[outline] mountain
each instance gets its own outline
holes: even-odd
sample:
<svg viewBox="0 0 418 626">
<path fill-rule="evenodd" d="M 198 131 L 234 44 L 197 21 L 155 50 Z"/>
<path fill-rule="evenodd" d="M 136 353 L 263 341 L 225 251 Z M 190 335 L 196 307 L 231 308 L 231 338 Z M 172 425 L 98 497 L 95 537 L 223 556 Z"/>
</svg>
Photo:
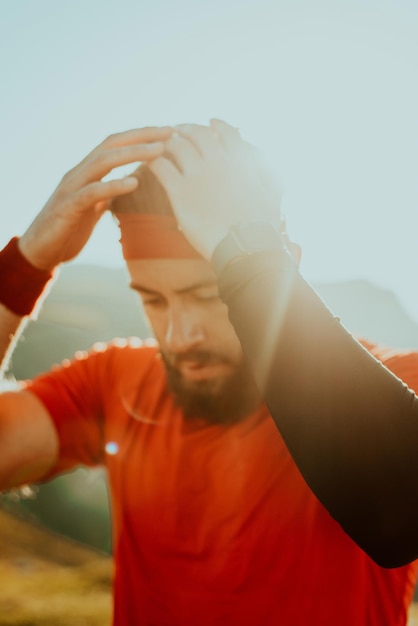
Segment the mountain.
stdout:
<svg viewBox="0 0 418 626">
<path fill-rule="evenodd" d="M 83 566 L 94 561 L 100 561 L 107 571 L 106 585 L 110 584 L 110 568 L 111 559 L 102 553 L 70 539 L 47 530 L 34 519 L 28 516 L 24 518 L 15 512 L 11 512 L 12 507 L 0 509 L 0 550 L 1 560 L 7 559 L 21 569 L 29 569 L 44 568 L 50 565 L 56 565 L 64 567 L 76 567 Z"/>
<path fill-rule="evenodd" d="M 111 269 L 92 266 L 69 265 L 64 267 L 52 288 L 41 310 L 37 321 L 29 324 L 13 355 L 12 368 L 13 373 L 18 379 L 31 377 L 66 358 L 70 358 L 76 350 L 87 350 L 97 341 L 108 341 L 114 337 L 139 336 L 150 336 L 139 302 L 139 298 L 128 288 L 129 282 L 127 272 L 123 269 Z"/>
<path fill-rule="evenodd" d="M 333 312 L 340 317 L 344 325 L 353 333 L 378 343 L 382 343 L 395 348 L 418 348 L 418 325 L 412 320 L 401 306 L 395 295 L 391 292 L 380 288 L 367 281 L 355 280 L 338 283 L 316 284 L 315 288 L 324 301 Z"/>
<path fill-rule="evenodd" d="M 118 336 L 124 337 L 135 335 L 146 338 L 150 333 L 137 296 L 128 288 L 129 280 L 125 268 L 113 269 L 75 264 L 64 267 L 42 308 L 38 320 L 28 326 L 14 353 L 12 365 L 14 375 L 18 378 L 31 377 L 65 358 L 71 357 L 76 350 L 87 350 L 95 341 L 107 341 Z M 315 284 L 316 290 L 333 312 L 341 317 L 343 323 L 349 330 L 370 340 L 402 348 L 418 348 L 418 325 L 406 314 L 393 293 L 384 290 L 366 281 L 347 281 L 339 283 Z"/>
</svg>

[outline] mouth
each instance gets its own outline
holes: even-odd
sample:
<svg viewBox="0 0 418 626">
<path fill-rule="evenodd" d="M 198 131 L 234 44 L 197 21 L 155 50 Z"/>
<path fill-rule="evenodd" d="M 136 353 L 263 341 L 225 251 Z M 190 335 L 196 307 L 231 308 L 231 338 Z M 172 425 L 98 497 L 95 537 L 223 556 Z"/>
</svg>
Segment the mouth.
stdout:
<svg viewBox="0 0 418 626">
<path fill-rule="evenodd" d="M 185 360 L 178 364 L 177 368 L 183 378 L 192 381 L 200 381 L 218 377 L 230 372 L 230 366 L 223 361 L 214 361 L 206 362 L 190 360 Z"/>
</svg>

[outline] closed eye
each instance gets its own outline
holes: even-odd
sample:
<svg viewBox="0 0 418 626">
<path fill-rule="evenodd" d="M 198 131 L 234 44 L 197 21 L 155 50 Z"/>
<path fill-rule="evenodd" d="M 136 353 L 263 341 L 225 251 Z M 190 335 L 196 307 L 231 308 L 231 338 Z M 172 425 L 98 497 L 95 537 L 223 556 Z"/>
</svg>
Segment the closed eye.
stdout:
<svg viewBox="0 0 418 626">
<path fill-rule="evenodd" d="M 207 301 L 219 299 L 219 294 L 218 285 L 212 281 L 211 282 L 196 284 L 176 291 L 174 292 L 180 296 L 198 301 Z M 131 283 L 131 288 L 140 294 L 144 306 L 158 306 L 166 304 L 166 298 L 160 293 L 147 288 L 141 285 Z"/>
<path fill-rule="evenodd" d="M 155 307 L 164 305 L 166 302 L 165 298 L 157 292 L 151 291 L 153 290 L 143 289 L 133 285 L 130 285 L 132 289 L 137 292 L 141 299 L 143 306 L 148 307 Z"/>
<path fill-rule="evenodd" d="M 158 307 L 165 306 L 166 304 L 166 299 L 160 296 L 152 296 L 139 294 L 141 298 L 142 302 L 145 307 Z"/>
<path fill-rule="evenodd" d="M 215 284 L 214 286 L 206 287 L 201 288 L 194 291 L 193 294 L 194 297 L 199 300 L 209 300 L 218 299 L 219 297 L 219 292 L 218 288 Z"/>
</svg>

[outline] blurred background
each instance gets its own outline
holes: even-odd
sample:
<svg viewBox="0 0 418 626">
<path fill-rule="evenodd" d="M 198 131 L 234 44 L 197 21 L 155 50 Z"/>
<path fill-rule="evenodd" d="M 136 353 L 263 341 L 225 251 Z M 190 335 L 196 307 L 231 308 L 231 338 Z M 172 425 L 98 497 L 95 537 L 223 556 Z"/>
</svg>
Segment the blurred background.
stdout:
<svg viewBox="0 0 418 626">
<path fill-rule="evenodd" d="M 418 52 L 418 6 L 415 0 L 198 0 L 118 0 L 74 0 L 70 3 L 51 0 L 0 2 L 0 79 L 3 93 L 0 102 L 0 181 L 2 191 L 0 245 L 13 234 L 20 233 L 43 205 L 62 175 L 110 133 L 149 124 L 171 124 L 187 121 L 207 123 L 211 116 L 221 117 L 241 129 L 242 135 L 263 149 L 281 183 L 284 194 L 283 202 L 290 233 L 303 245 L 303 273 L 311 280 L 367 279 L 394 292 L 412 317 L 418 320 L 418 294 L 410 286 L 418 266 L 417 226 L 418 86 L 416 75 Z M 79 261 L 111 265 L 122 264 L 113 226 L 106 218 Z"/>
<path fill-rule="evenodd" d="M 205 123 L 217 116 L 240 128 L 242 135 L 262 149 L 283 190 L 283 207 L 290 235 L 303 246 L 302 272 L 352 332 L 398 347 L 418 347 L 418 295 L 414 280 L 418 266 L 418 123 L 417 43 L 418 5 L 412 0 L 224 0 L 199 1 L 141 0 L 73 0 L 70 4 L 53 0 L 0 1 L 0 137 L 0 184 L 2 188 L 0 246 L 27 227 L 65 173 L 110 133 L 150 124 Z M 79 470 L 45 485 L 0 496 L 0 577 L 3 587 L 0 602 L 1 624 L 102 625 L 108 621 L 111 543 L 106 482 L 102 470 Z M 17 378 L 30 377 L 98 340 L 108 340 L 115 336 L 149 335 L 134 296 L 128 290 L 115 224 L 105 215 L 80 258 L 64 268 L 36 324 L 31 325 L 19 345 L 11 367 Z M 77 553 L 76 544 L 53 544 L 52 535 L 39 535 L 45 527 L 89 547 L 87 552 Z M 75 610 L 64 610 L 64 594 Z M 35 584 L 50 591 L 42 596 Z M 72 583 L 67 577 L 77 568 Z"/>
</svg>

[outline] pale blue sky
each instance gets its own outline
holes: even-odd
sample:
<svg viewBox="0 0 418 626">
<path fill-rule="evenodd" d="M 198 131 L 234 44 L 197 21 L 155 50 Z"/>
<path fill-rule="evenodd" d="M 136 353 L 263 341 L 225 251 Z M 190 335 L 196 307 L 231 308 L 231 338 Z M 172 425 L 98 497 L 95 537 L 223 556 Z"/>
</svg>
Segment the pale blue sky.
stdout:
<svg viewBox="0 0 418 626">
<path fill-rule="evenodd" d="M 418 3 L 414 0 L 242 0 L 180 1 L 32 0 L 0 0 L 1 97 L 0 102 L 0 173 L 2 190 L 0 244 L 5 244 L 12 234 L 20 234 L 48 197 L 63 174 L 109 133 L 137 126 L 193 121 L 206 123 L 212 116 L 221 117 L 241 128 L 242 134 L 265 151 L 280 179 L 284 192 L 283 204 L 291 234 L 303 245 L 302 273 L 310 280 L 323 281 L 364 278 L 395 292 L 410 314 L 418 321 L 418 291 L 416 283 L 418 264 L 418 81 Z M 101 264 L 122 264 L 113 223 L 105 218 L 79 260 Z"/>
</svg>

